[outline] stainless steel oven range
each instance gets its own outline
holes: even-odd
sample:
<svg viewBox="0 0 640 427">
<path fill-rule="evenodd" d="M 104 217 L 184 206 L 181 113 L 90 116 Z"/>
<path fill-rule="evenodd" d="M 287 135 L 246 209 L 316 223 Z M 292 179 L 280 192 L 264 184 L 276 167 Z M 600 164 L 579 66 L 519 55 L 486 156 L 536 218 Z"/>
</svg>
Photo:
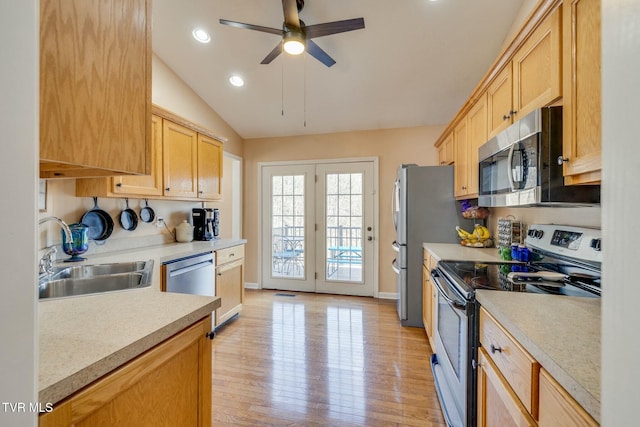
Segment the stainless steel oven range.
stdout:
<svg viewBox="0 0 640 427">
<path fill-rule="evenodd" d="M 479 304 L 475 298 L 475 289 L 553 294 L 560 296 L 600 297 L 601 238 L 600 229 L 555 225 L 530 225 L 525 242 L 531 253 L 529 262 L 480 263 L 441 260 L 431 273 L 438 292 L 435 338 L 435 354 L 430 358 L 439 399 L 448 426 L 472 427 L 476 425 L 476 362 L 478 345 L 478 322 Z"/>
</svg>

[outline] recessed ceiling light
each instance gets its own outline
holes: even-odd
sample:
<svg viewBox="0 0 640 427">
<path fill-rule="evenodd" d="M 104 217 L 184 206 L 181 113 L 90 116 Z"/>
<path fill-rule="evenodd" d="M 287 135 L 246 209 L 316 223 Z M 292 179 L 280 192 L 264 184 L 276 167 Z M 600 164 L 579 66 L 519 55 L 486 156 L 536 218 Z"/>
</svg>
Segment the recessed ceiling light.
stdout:
<svg viewBox="0 0 640 427">
<path fill-rule="evenodd" d="M 194 38 L 198 41 L 202 43 L 209 43 L 211 39 L 209 33 L 205 30 L 201 28 L 195 28 L 192 33 Z"/>
<path fill-rule="evenodd" d="M 241 76 L 237 75 L 234 75 L 229 78 L 229 82 L 233 85 L 237 87 L 240 87 L 244 85 L 244 80 Z"/>
</svg>

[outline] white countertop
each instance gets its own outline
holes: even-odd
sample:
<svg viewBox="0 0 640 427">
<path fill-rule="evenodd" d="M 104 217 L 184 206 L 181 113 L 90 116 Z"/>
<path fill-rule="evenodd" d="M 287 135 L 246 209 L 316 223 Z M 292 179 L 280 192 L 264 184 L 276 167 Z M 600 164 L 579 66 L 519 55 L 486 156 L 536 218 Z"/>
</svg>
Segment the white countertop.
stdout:
<svg viewBox="0 0 640 427">
<path fill-rule="evenodd" d="M 601 344 L 601 306 L 599 298 L 585 298 L 488 290 L 476 290 L 476 297 L 480 304 L 496 318 L 502 325 L 567 391 L 596 421 L 600 422 L 601 364 L 600 356 Z M 496 248 L 471 248 L 453 244 L 424 243 L 423 247 L 429 251 L 437 260 L 465 260 L 479 262 L 498 262 L 500 259 Z"/>
<path fill-rule="evenodd" d="M 465 260 L 479 262 L 490 262 L 494 261 L 499 262 L 500 260 L 497 248 L 476 248 L 464 246 L 457 244 L 435 243 L 423 243 L 423 248 L 428 250 L 436 260 Z"/>
<path fill-rule="evenodd" d="M 220 297 L 212 297 L 160 292 L 160 269 L 163 262 L 200 253 L 214 251 L 245 243 L 243 239 L 220 239 L 215 241 L 164 244 L 90 256 L 82 263 L 94 264 L 154 259 L 152 284 L 149 288 L 39 301 L 38 305 L 39 327 L 39 402 L 56 403 L 213 312 L 221 303 Z"/>
</svg>

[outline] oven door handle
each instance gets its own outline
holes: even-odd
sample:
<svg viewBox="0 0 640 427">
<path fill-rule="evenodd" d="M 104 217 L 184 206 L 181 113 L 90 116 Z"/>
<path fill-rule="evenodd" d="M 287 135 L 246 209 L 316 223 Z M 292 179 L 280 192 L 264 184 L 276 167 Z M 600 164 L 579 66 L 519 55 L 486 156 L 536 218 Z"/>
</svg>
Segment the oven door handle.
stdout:
<svg viewBox="0 0 640 427">
<path fill-rule="evenodd" d="M 440 274 L 434 269 L 431 273 L 433 279 L 435 284 L 438 291 L 449 304 L 453 307 L 460 310 L 465 310 L 466 306 L 465 302 L 455 298 L 451 296 L 450 286 L 448 284 L 444 284 L 439 280 Z"/>
</svg>

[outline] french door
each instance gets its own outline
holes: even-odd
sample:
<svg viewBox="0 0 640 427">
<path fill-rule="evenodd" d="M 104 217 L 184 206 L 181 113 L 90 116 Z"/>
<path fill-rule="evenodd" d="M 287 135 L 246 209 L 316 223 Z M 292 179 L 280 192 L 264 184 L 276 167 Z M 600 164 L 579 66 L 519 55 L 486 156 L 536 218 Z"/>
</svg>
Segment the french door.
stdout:
<svg viewBox="0 0 640 427">
<path fill-rule="evenodd" d="M 375 246 L 374 213 L 374 161 L 355 161 L 315 164 L 262 166 L 262 287 L 272 289 L 370 296 L 374 296 Z"/>
</svg>

